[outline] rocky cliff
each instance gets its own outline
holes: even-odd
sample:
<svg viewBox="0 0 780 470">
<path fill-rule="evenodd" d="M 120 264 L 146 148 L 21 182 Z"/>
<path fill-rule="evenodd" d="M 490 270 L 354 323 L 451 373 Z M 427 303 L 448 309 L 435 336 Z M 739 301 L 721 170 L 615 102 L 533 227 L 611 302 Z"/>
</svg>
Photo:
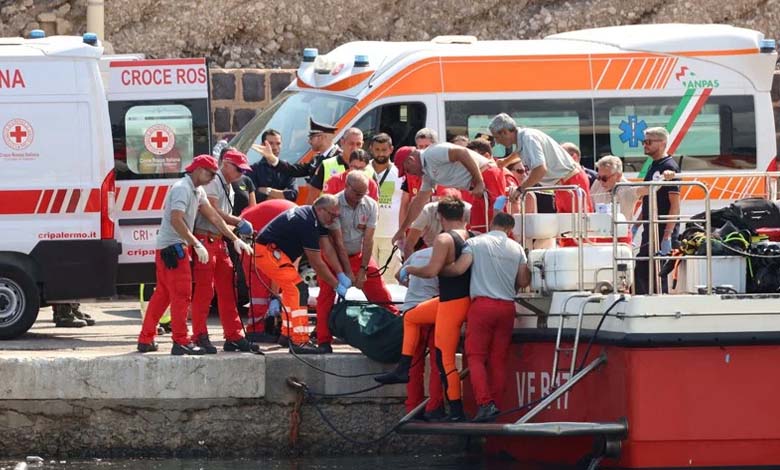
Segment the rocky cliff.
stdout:
<svg viewBox="0 0 780 470">
<path fill-rule="evenodd" d="M 208 56 L 218 65 L 229 68 L 248 67 L 297 67 L 301 48 L 316 47 L 325 52 L 344 42 L 361 39 L 388 40 L 425 40 L 437 35 L 468 34 L 484 39 L 512 39 L 539 38 L 552 33 L 584 28 L 623 24 L 672 22 L 725 23 L 761 30 L 770 38 L 780 38 L 780 0 L 696 0 L 569 0 L 428 0 L 424 2 L 412 0 L 343 0 L 337 1 L 238 0 L 105 0 L 106 39 L 112 43 L 116 52 L 144 52 L 150 57 L 175 57 Z M 0 0 L 0 36 L 22 35 L 32 29 L 43 28 L 50 34 L 80 34 L 84 32 L 87 0 Z"/>
</svg>

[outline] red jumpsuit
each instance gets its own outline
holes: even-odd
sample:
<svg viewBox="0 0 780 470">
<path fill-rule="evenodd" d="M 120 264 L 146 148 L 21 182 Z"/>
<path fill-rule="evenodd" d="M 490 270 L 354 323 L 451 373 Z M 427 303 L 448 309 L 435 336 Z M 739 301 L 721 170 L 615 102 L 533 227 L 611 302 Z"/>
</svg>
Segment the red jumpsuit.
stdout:
<svg viewBox="0 0 780 470">
<path fill-rule="evenodd" d="M 187 313 L 191 303 L 192 282 L 190 250 L 184 247 L 184 258 L 180 259 L 176 268 L 170 269 L 165 266 L 161 258 L 160 249 L 156 250 L 155 260 L 156 270 L 156 287 L 148 305 L 147 312 L 144 318 L 142 329 L 138 339 L 138 343 L 150 344 L 154 341 L 159 321 L 166 309 L 170 306 L 171 310 L 171 318 L 172 338 L 175 343 L 185 345 L 189 343 L 187 320 Z"/>
</svg>

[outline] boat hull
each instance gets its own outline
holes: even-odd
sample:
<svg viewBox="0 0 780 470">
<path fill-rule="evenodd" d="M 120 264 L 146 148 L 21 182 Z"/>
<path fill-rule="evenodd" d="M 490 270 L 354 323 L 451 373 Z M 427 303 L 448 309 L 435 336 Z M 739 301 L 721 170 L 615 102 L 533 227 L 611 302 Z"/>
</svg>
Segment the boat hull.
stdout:
<svg viewBox="0 0 780 470">
<path fill-rule="evenodd" d="M 608 362 L 584 378 L 567 393 L 530 422 L 577 421 L 600 422 L 628 421 L 628 434 L 622 442 L 619 457 L 605 460 L 602 465 L 607 467 L 630 468 L 752 467 L 780 465 L 780 374 L 776 373 L 780 358 L 780 345 L 641 346 L 612 344 L 596 344 L 589 353 L 588 363 L 603 351 L 607 354 Z M 546 339 L 513 342 L 508 359 L 508 373 L 504 393 L 498 403 L 500 410 L 510 410 L 537 400 L 550 390 L 554 343 Z M 487 437 L 484 450 L 492 454 L 505 453 L 522 462 L 573 465 L 588 456 L 594 445 L 595 437 L 540 438 L 536 437 Z M 473 414 L 474 407 L 469 384 L 464 385 L 464 396 Z M 501 418 L 501 422 L 513 422 L 522 415 L 518 413 Z M 586 345 L 579 347 L 577 363 L 582 363 Z M 560 365 L 568 370 L 570 357 L 563 355 Z M 569 372 L 558 374 L 565 380 Z"/>
</svg>

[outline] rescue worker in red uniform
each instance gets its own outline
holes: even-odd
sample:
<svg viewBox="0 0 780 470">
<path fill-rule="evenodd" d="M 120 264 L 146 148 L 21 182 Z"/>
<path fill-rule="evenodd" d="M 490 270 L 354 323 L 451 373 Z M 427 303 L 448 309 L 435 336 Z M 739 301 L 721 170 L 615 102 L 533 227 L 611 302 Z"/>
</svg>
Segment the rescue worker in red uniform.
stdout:
<svg viewBox="0 0 780 470">
<path fill-rule="evenodd" d="M 376 381 L 385 384 L 409 382 L 409 370 L 413 355 L 421 338 L 421 328 L 435 324 L 434 332 L 437 362 L 440 371 L 443 387 L 449 403 L 450 409 L 445 421 L 464 421 L 465 417 L 461 397 L 461 385 L 459 373 L 456 364 L 456 352 L 461 333 L 461 329 L 470 305 L 469 290 L 470 277 L 467 270 L 455 276 L 447 276 L 440 272 L 459 257 L 466 240 L 470 239 L 472 233 L 466 230 L 464 216 L 465 204 L 461 199 L 446 197 L 438 202 L 437 210 L 444 231 L 436 237 L 428 264 L 423 266 L 407 266 L 402 269 L 399 276 L 403 281 L 409 274 L 423 278 L 430 278 L 438 275 L 440 296 L 421 303 L 404 314 L 404 337 L 402 349 L 402 357 L 396 369 L 386 374 L 375 377 Z"/>
<path fill-rule="evenodd" d="M 282 333 L 278 342 L 283 345 L 300 345 L 308 342 L 310 330 L 306 306 L 303 302 L 300 289 L 306 288 L 297 270 L 296 261 L 305 253 L 309 263 L 316 273 L 320 284 L 326 283 L 344 297 L 351 284 L 350 278 L 339 269 L 335 277 L 321 257 L 326 257 L 332 266 L 339 266 L 339 262 L 329 238 L 328 226 L 332 225 L 339 217 L 339 207 L 338 200 L 334 195 L 324 194 L 315 200 L 314 204 L 292 208 L 273 219 L 259 234 L 256 241 L 255 263 L 259 271 L 272 281 L 280 288 L 282 297 Z"/>
<path fill-rule="evenodd" d="M 510 347 L 515 315 L 514 299 L 518 289 L 530 284 L 530 273 L 523 247 L 510 238 L 514 225 L 514 218 L 509 214 L 498 212 L 493 219 L 490 232 L 467 240 L 461 256 L 455 262 L 444 269 L 443 274 L 458 275 L 471 270 L 470 285 L 471 304 L 468 310 L 465 347 L 472 386 L 476 402 L 479 407 L 473 422 L 493 421 L 500 413 L 495 401 L 502 399 L 506 374 L 506 358 Z"/>
<path fill-rule="evenodd" d="M 392 298 L 384 283 L 375 260 L 372 258 L 373 244 L 378 215 L 378 202 L 367 196 L 370 178 L 360 170 L 353 170 L 348 173 L 344 190 L 336 195 L 339 206 L 339 218 L 329 226 L 340 264 L 328 264 L 337 272 L 341 271 L 350 279 L 350 283 L 364 292 L 368 301 L 376 303 L 397 315 L 399 310 L 392 304 Z M 328 321 L 336 296 L 333 288 L 326 282 L 320 282 L 320 289 L 317 299 L 317 347 L 301 349 L 301 353 L 316 354 L 327 354 L 332 352 L 331 342 L 333 338 L 328 327 Z"/>
<path fill-rule="evenodd" d="M 206 193 L 202 187 L 214 179 L 219 168 L 215 159 L 208 155 L 201 155 L 194 158 L 191 164 L 186 167 L 187 174 L 171 186 L 166 196 L 161 226 L 157 236 L 155 261 L 156 267 L 156 288 L 150 300 L 136 348 L 142 353 L 155 351 L 159 348 L 154 341 L 158 322 L 170 304 L 173 343 L 171 355 L 200 355 L 206 352 L 190 341 L 186 320 L 192 297 L 192 273 L 190 265 L 191 255 L 187 247 L 191 246 L 199 264 L 207 264 L 210 258 L 208 251 L 192 232 L 196 217 L 199 213 L 212 223 L 223 237 L 233 243 L 238 253 L 252 253 L 252 249 L 232 232 L 217 212 L 209 203 Z"/>
<path fill-rule="evenodd" d="M 281 305 L 275 294 L 271 296 L 271 280 L 255 268 L 254 257 L 244 256 L 241 261 L 250 295 L 250 308 L 247 323 L 247 337 L 250 341 L 260 343 L 276 343 L 279 338 L 269 333 L 266 328 L 266 321 L 267 315 L 274 317 L 281 313 Z M 292 208 L 297 207 L 295 203 L 285 199 L 269 199 L 252 207 L 246 209 L 241 215 L 243 219 L 249 221 L 260 233 L 269 222 L 282 213 Z"/>
<path fill-rule="evenodd" d="M 493 210 L 493 204 L 497 197 L 506 196 L 506 187 L 503 173 L 492 160 L 486 158 L 469 149 L 449 143 L 443 143 L 429 147 L 422 152 L 414 150 L 401 160 L 396 154 L 396 163 L 399 167 L 399 173 L 422 176 L 422 186 L 410 205 L 408 214 L 393 238 L 394 243 L 400 242 L 404 237 L 406 230 L 420 213 L 430 198 L 436 185 L 469 191 L 474 198 L 470 221 L 470 229 L 479 232 L 486 232 L 487 224 Z"/>
<path fill-rule="evenodd" d="M 196 217 L 194 235 L 201 242 L 208 252 L 208 262 L 196 264 L 193 270 L 194 286 L 192 305 L 193 342 L 204 350 L 208 354 L 217 354 L 217 348 L 210 342 L 207 326 L 207 319 L 213 297 L 216 289 L 219 315 L 225 341 L 224 351 L 250 351 L 251 347 L 248 341 L 244 338 L 235 298 L 234 267 L 222 235 L 214 224 L 203 215 Z M 251 236 L 253 232 L 252 224 L 231 214 L 234 197 L 232 183 L 241 179 L 243 172 L 252 171 L 244 154 L 234 149 L 229 149 L 223 154 L 221 166 L 213 180 L 203 187 L 210 203 L 228 227 L 234 225 L 240 235 Z M 249 252 L 241 252 L 237 250 L 239 257 L 246 256 Z"/>
</svg>

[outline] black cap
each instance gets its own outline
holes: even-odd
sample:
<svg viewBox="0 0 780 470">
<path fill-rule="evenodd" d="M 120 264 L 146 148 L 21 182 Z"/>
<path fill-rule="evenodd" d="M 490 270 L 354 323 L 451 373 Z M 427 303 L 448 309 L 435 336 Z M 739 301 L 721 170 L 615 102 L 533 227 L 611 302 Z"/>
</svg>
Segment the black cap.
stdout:
<svg viewBox="0 0 780 470">
<path fill-rule="evenodd" d="M 324 133 L 335 134 L 338 128 L 328 125 L 322 124 L 315 122 L 310 116 L 310 130 L 308 135 L 311 136 Z"/>
</svg>

